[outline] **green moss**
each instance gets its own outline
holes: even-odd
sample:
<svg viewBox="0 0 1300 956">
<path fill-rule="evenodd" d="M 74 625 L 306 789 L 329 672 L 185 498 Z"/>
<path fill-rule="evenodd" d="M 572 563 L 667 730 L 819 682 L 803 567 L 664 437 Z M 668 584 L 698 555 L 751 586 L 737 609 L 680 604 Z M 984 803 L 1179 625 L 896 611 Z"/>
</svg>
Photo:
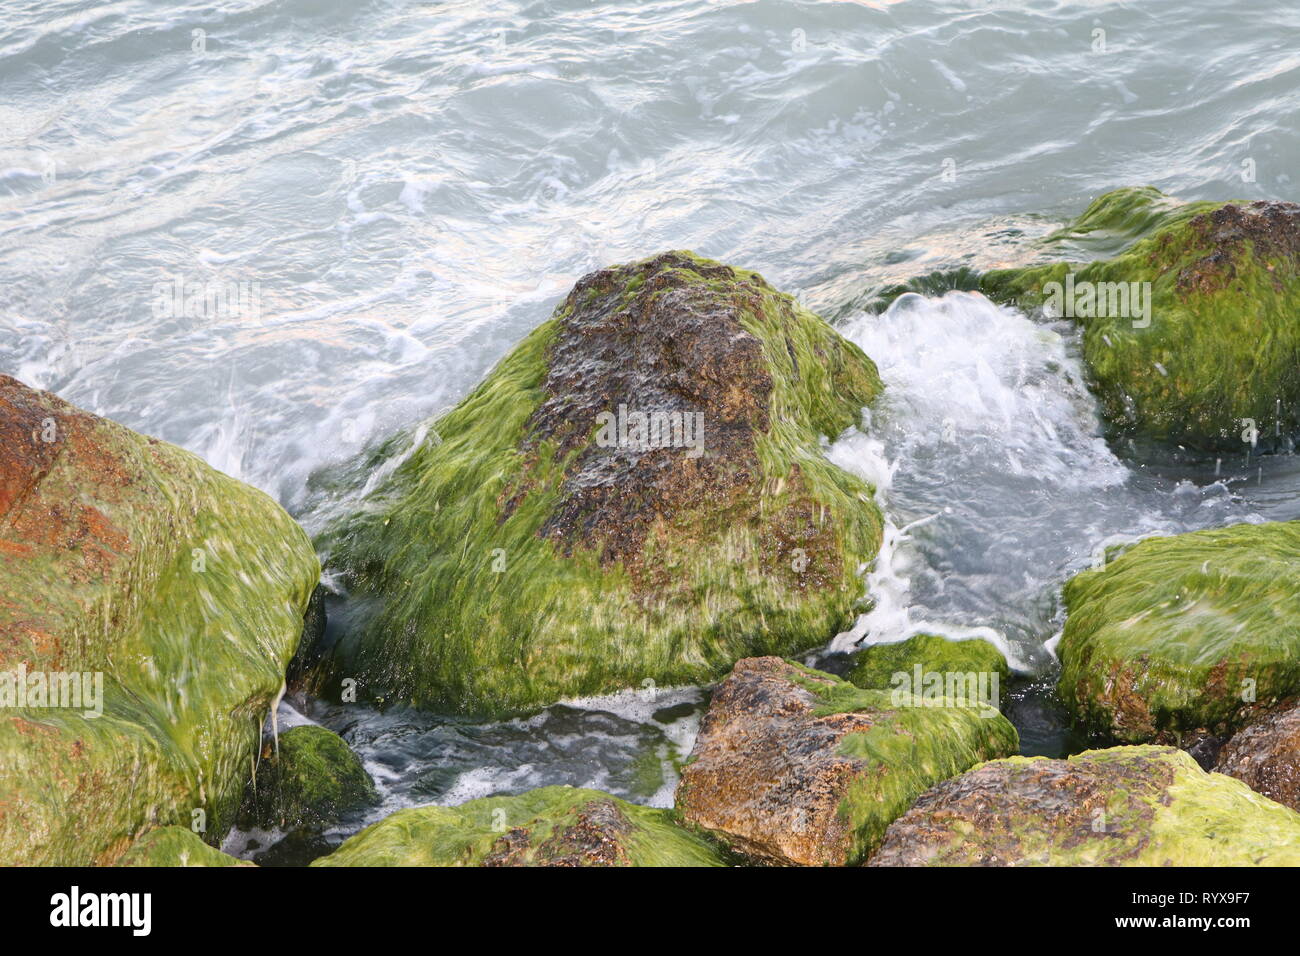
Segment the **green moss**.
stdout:
<svg viewBox="0 0 1300 956">
<path fill-rule="evenodd" d="M 510 797 L 492 797 L 470 801 L 457 807 L 420 807 L 400 811 L 354 835 L 330 855 L 314 862 L 313 866 L 615 865 L 624 866 L 723 866 L 727 862 L 709 842 L 674 825 L 671 812 L 635 805 L 596 791 L 554 785 Z"/>
<path fill-rule="evenodd" d="M 327 531 L 317 543 L 345 582 L 360 622 L 331 651 L 325 666 L 335 676 L 360 676 L 366 689 L 420 706 L 492 714 L 518 712 L 566 697 L 609 692 L 651 679 L 665 685 L 709 682 L 743 656 L 793 652 L 822 642 L 849 623 L 862 585 L 857 572 L 878 551 L 882 522 L 869 486 L 826 461 L 818 444 L 852 426 L 882 387 L 873 363 L 826 324 L 743 269 L 725 281 L 700 274 L 719 266 L 681 252 L 676 271 L 655 273 L 653 289 L 702 287 L 723 307 L 738 309 L 743 328 L 758 339 L 771 381 L 769 428 L 757 438 L 758 471 L 744 500 L 687 507 L 659 517 L 631 568 L 625 561 L 604 561 L 589 534 L 571 550 L 540 532 L 560 500 L 568 457 L 556 461 L 556 445 L 548 439 L 531 444 L 530 420 L 542 401 L 550 349 L 565 316 L 581 306 L 572 295 L 452 411 L 431 424 L 442 440 L 393 441 L 380 457 L 391 473 L 366 500 L 361 510 Z M 621 268 L 623 294 L 650 295 L 654 259 Z M 800 546 L 806 550 L 810 576 L 794 569 Z"/>
<path fill-rule="evenodd" d="M 1300 323 L 1294 320 L 1300 305 L 1300 269 L 1288 230 L 1227 230 L 1217 235 L 1206 223 L 1229 203 L 1180 203 L 1150 188 L 1117 190 L 1096 200 L 1080 219 L 1046 241 L 1067 254 L 1083 255 L 1104 250 L 1120 253 L 1093 263 L 1067 262 L 986 273 L 980 286 L 990 297 L 1034 308 L 1045 304 L 1045 286 L 1074 274 L 1076 283 L 1151 282 L 1150 326 L 1135 328 L 1133 316 L 1082 318 L 1084 357 L 1106 418 L 1123 431 L 1207 447 L 1242 448 L 1243 419 L 1252 419 L 1261 434 L 1293 433 L 1300 422 Z"/>
<path fill-rule="evenodd" d="M 1170 753 L 1167 758 L 1178 765 L 1174 783 L 1155 809 L 1150 842 L 1144 850 L 1137 865 L 1154 866 L 1216 867 L 1233 866 L 1300 866 L 1300 814 L 1253 791 L 1246 783 L 1221 774 L 1204 772 L 1187 753 Z"/>
<path fill-rule="evenodd" d="M 894 675 L 902 673 L 914 678 L 914 669 L 919 665 L 923 673 L 997 675 L 999 697 L 1004 693 L 1010 676 L 1010 670 L 1002 653 L 991 643 L 983 639 L 951 640 L 937 635 L 919 634 L 900 642 L 867 646 L 855 655 L 853 668 L 846 676 L 851 683 L 862 688 L 889 689 L 895 686 Z"/>
<path fill-rule="evenodd" d="M 1222 203 L 1208 202 L 1184 202 L 1164 194 L 1152 186 L 1117 189 L 1103 195 L 1093 202 L 1077 220 L 1045 238 L 1046 242 L 1059 245 L 1074 244 L 1086 248 L 1118 251 L 1136 240 L 1148 238 L 1171 227 L 1184 224 L 1195 216 L 1215 208 Z"/>
<path fill-rule="evenodd" d="M 1149 741 L 1161 733 L 1203 728 L 1222 733 L 1237 727 L 1255 709 L 1300 691 L 1300 593 L 1294 585 L 1300 574 L 1300 522 L 1236 526 L 1141 541 L 1105 567 L 1080 573 L 1065 586 L 1068 618 L 1058 650 L 1062 663 L 1059 695 L 1084 726 L 1127 742 Z"/>
<path fill-rule="evenodd" d="M 267 496 L 214 470 L 192 454 L 74 409 L 46 393 L 24 393 L 58 422 L 59 450 L 46 472 L 0 523 L 0 668 L 102 674 L 102 716 L 86 716 L 84 707 L 12 709 L 0 724 L 0 858 L 11 864 L 76 865 L 111 862 L 146 825 L 202 821 L 213 839 L 229 828 L 249 773 L 261 727 L 284 681 L 284 671 L 302 632 L 304 610 L 320 570 L 306 534 Z"/>
<path fill-rule="evenodd" d="M 815 715 L 866 712 L 877 716 L 868 732 L 848 734 L 841 740 L 839 752 L 865 762 L 865 769 L 855 774 L 840 805 L 840 813 L 852 832 L 852 845 L 845 862 L 850 865 L 864 861 L 879 844 L 889 824 L 908 809 L 920 794 L 935 784 L 959 774 L 982 761 L 1018 752 L 1020 739 L 1014 727 L 998 711 L 949 699 L 929 700 L 903 691 L 864 689 L 796 664 L 801 671 L 813 679 L 797 681 L 825 702 Z"/>
<path fill-rule="evenodd" d="M 125 867 L 218 867 L 251 866 L 255 864 L 237 859 L 207 845 L 198 835 L 182 827 L 173 825 L 152 829 L 134 842 L 115 865 Z"/>
<path fill-rule="evenodd" d="M 279 736 L 278 749 L 262 760 L 246 797 L 244 809 L 252 825 L 263 829 L 307 827 L 318 828 L 334 824 L 344 812 L 374 804 L 379 799 L 373 783 L 359 759 L 338 735 L 322 727 L 305 725 L 292 728 Z"/>
<path fill-rule="evenodd" d="M 1188 754 L 1172 748 L 1137 746 L 1088 751 L 1058 762 L 1042 757 L 1014 757 L 985 764 L 954 785 L 978 776 L 984 778 L 984 788 L 953 803 L 929 803 L 900 821 L 901 831 L 886 844 L 878 863 L 891 866 L 903 862 L 958 866 L 978 864 L 1072 866 L 1300 866 L 1300 814 L 1255 793 L 1241 781 L 1202 770 Z M 1052 766 L 1071 768 L 1044 782 Z"/>
</svg>

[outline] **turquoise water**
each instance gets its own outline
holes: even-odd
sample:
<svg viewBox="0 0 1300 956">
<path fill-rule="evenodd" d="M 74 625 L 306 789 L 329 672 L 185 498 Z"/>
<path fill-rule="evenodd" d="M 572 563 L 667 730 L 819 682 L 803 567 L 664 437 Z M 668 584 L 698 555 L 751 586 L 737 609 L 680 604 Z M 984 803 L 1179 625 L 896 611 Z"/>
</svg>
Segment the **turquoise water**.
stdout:
<svg viewBox="0 0 1300 956">
<path fill-rule="evenodd" d="M 1291 457 L 1204 463 L 1104 443 L 1070 331 L 965 296 L 902 300 L 881 318 L 862 314 L 882 286 L 931 271 L 1003 263 L 1107 189 L 1148 182 L 1182 198 L 1295 198 L 1300 156 L 1300 8 L 1281 2 L 586 2 L 65 2 L 8 0 L 0 23 L 0 371 L 202 455 L 215 466 L 271 492 L 311 530 L 349 503 L 308 494 L 309 476 L 455 402 L 590 269 L 678 246 L 758 270 L 838 324 L 879 362 L 889 390 L 868 437 L 846 437 L 831 455 L 878 480 L 896 538 L 870 583 L 878 610 L 834 645 L 894 638 L 919 623 L 994 633 L 1029 676 L 1013 709 L 1031 752 L 1069 747 L 1048 696 L 1059 583 L 1107 540 L 1247 520 L 1296 517 L 1300 470 Z M 584 783 L 660 804 L 671 794 L 673 756 L 688 750 L 701 695 L 690 691 L 665 709 L 630 696 L 483 728 L 425 715 L 317 707 L 312 715 L 347 733 L 380 780 L 389 808 L 559 782 Z M 189 315 L 158 294 L 178 282 L 245 292 L 243 314 L 211 304 Z M 664 764 L 661 786 L 648 786 L 649 753 Z"/>
</svg>

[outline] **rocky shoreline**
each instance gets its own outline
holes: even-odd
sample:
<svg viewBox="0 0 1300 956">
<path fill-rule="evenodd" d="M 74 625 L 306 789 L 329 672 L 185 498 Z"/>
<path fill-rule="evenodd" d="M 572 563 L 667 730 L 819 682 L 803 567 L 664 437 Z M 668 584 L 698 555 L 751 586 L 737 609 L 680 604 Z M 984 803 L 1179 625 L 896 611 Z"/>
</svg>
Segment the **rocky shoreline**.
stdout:
<svg viewBox="0 0 1300 956">
<path fill-rule="evenodd" d="M 232 825 L 309 837 L 377 799 L 372 778 L 341 736 L 319 726 L 263 731 L 285 693 L 495 717 L 526 715 L 564 698 L 679 685 L 716 685 L 670 809 L 647 808 L 602 792 L 562 786 L 397 812 L 353 835 L 313 865 L 630 866 L 825 865 L 1300 865 L 1300 523 L 1245 524 L 1141 541 L 1109 552 L 1063 584 L 1059 699 L 1095 748 L 1060 759 L 1021 756 L 1018 733 L 1003 714 L 1011 669 L 993 644 L 920 633 L 856 650 L 840 677 L 799 662 L 849 626 L 865 606 L 864 575 L 880 552 L 883 517 L 871 485 L 828 461 L 826 443 L 872 425 L 864 413 L 887 387 L 870 356 L 757 274 L 676 250 L 590 274 L 457 408 L 372 452 L 359 506 L 312 541 L 274 501 L 185 453 L 0 375 L 0 857 L 12 865 L 240 865 L 217 848 Z M 1076 222 L 1041 242 L 1030 265 L 983 274 L 977 284 L 989 297 L 1079 322 L 1092 386 L 1116 441 L 1133 436 L 1211 450 L 1260 446 L 1300 431 L 1300 207 L 1287 203 L 1181 203 L 1146 188 L 1101 196 Z M 348 609 L 345 626 L 325 627 L 325 598 Z M 1073 262 L 1101 240 L 1119 247 L 1110 258 Z"/>
</svg>

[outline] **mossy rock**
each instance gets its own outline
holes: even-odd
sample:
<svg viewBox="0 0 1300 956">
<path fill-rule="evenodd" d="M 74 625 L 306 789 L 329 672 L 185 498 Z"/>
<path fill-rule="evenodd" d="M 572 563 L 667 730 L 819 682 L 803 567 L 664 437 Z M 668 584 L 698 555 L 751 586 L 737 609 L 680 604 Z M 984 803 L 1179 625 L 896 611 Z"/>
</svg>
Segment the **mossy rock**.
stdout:
<svg viewBox="0 0 1300 956">
<path fill-rule="evenodd" d="M 1058 653 L 1062 663 L 1059 690 L 1061 699 L 1084 728 L 1130 744 L 1154 740 L 1173 743 L 1190 733 L 1228 734 L 1300 689 L 1300 550 L 1300 522 L 1241 525 L 1140 541 L 1103 568 L 1081 572 L 1063 589 L 1068 614 Z"/>
<path fill-rule="evenodd" d="M 902 692 L 861 689 L 832 676 L 777 657 L 742 660 L 716 690 L 674 799 L 684 822 L 714 835 L 737 851 L 762 862 L 807 865 L 850 865 L 862 862 L 878 844 L 888 824 L 929 787 L 980 762 L 1016 752 L 1020 743 L 1014 727 L 994 708 L 967 705 L 951 700 L 928 701 Z"/>
<path fill-rule="evenodd" d="M 827 462 L 820 445 L 854 425 L 882 387 L 875 366 L 859 349 L 758 275 L 678 251 L 593 273 L 452 412 L 379 450 L 370 465 L 385 475 L 358 511 L 324 534 L 319 543 L 348 593 L 356 622 L 316 665 L 339 677 L 359 677 L 366 691 L 424 707 L 493 714 L 523 711 L 567 697 L 604 693 L 654 680 L 661 685 L 709 682 L 747 654 L 791 652 L 820 644 L 849 624 L 862 591 L 861 568 L 877 554 L 883 525 L 868 484 Z M 704 422 L 694 446 L 685 428 L 637 432 L 628 411 Z M 625 437 L 604 415 L 628 423 Z"/>
<path fill-rule="evenodd" d="M 1257 792 L 1294 810 L 1300 811 L 1300 704 L 1291 701 L 1289 706 L 1282 707 L 1264 719 L 1243 729 L 1226 742 L 1217 756 L 1214 770 L 1241 780 Z"/>
<path fill-rule="evenodd" d="M 379 798 L 372 780 L 358 757 L 341 737 L 323 727 L 303 724 L 279 735 L 278 744 L 266 742 L 255 778 L 249 785 L 241 815 L 241 826 L 248 824 L 263 829 L 323 828 L 337 823 L 343 813 L 375 804 Z"/>
<path fill-rule="evenodd" d="M 399 811 L 346 840 L 335 852 L 314 862 L 313 866 L 721 866 L 729 862 L 713 844 L 676 826 L 670 811 L 635 805 L 602 792 L 552 785 L 515 796 L 482 798 L 454 807 L 426 806 Z"/>
<path fill-rule="evenodd" d="M 1300 814 L 1257 794 L 1239 780 L 1203 771 L 1189 755 L 1177 749 L 1153 746 L 1131 746 L 1083 752 L 1064 760 L 1018 757 L 989 762 L 926 792 L 913 807 L 890 826 L 871 866 L 1300 866 Z"/>
<path fill-rule="evenodd" d="M 869 645 L 855 654 L 852 668 L 845 676 L 850 683 L 865 689 L 892 689 L 906 685 L 923 691 L 927 679 L 939 674 L 946 690 L 954 677 L 962 687 L 969 685 L 969 675 L 976 675 L 976 687 L 988 690 L 980 697 L 1000 703 L 1010 678 L 1010 669 L 1002 652 L 988 640 L 976 639 L 953 640 L 930 634 L 919 634 L 900 642 Z M 921 682 L 917 682 L 917 668 L 920 668 Z"/>
<path fill-rule="evenodd" d="M 120 857 L 115 865 L 122 867 L 219 867 L 254 866 L 254 864 L 228 855 L 208 845 L 197 835 L 190 830 L 176 824 L 152 829 L 135 841 L 127 851 Z"/>
<path fill-rule="evenodd" d="M 56 707 L 30 698 L 0 721 L 0 858 L 12 865 L 82 865 L 113 862 L 148 825 L 191 822 L 201 810 L 208 834 L 224 833 L 234 819 L 262 729 L 302 632 L 307 600 L 319 576 L 319 564 L 305 532 L 268 496 L 218 472 L 187 452 L 76 408 L 0 375 L 0 673 L 88 674 L 90 690 L 102 678 L 99 706 Z"/>
<path fill-rule="evenodd" d="M 1277 201 L 1181 203 L 1149 188 L 1116 190 L 1097 199 L 1076 222 L 1046 240 L 1048 246 L 1079 254 L 1100 247 L 1121 247 L 1118 255 L 1090 263 L 1064 262 L 985 273 L 980 288 L 992 298 L 1031 307 L 1059 303 L 1065 292 L 1048 284 L 1065 282 L 1069 273 L 1081 295 L 1089 288 L 1078 283 L 1150 283 L 1150 316 L 1118 315 L 1120 286 L 1090 287 L 1105 297 L 1107 316 L 1085 314 L 1098 309 L 1080 298 L 1084 358 L 1106 418 L 1121 431 L 1206 448 L 1241 449 L 1251 420 L 1258 436 L 1293 435 L 1300 423 L 1300 205 Z"/>
</svg>

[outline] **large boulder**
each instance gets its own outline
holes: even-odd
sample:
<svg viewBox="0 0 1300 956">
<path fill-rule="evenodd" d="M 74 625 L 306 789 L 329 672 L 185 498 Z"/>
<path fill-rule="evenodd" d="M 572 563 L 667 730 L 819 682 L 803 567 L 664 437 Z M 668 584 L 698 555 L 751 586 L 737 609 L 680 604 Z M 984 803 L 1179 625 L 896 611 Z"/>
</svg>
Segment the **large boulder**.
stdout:
<svg viewBox="0 0 1300 956">
<path fill-rule="evenodd" d="M 1128 743 L 1151 741 L 1179 743 L 1196 734 L 1228 734 L 1300 691 L 1300 567 L 1300 522 L 1241 525 L 1140 541 L 1102 568 L 1082 572 L 1069 581 L 1063 591 L 1068 614 L 1058 652 L 1062 665 L 1059 687 L 1061 700 L 1085 729 Z"/>
<path fill-rule="evenodd" d="M 710 832 L 736 850 L 764 863 L 849 866 L 865 859 L 883 836 L 886 826 L 925 789 L 980 762 L 1017 752 L 1017 732 L 996 709 L 974 702 L 895 691 L 863 690 L 827 674 L 775 657 L 742 660 L 716 690 L 676 792 L 676 806 L 686 823 Z"/>
<path fill-rule="evenodd" d="M 1206 447 L 1242 447 L 1242 440 L 1294 434 L 1300 422 L 1300 205 L 1277 201 L 1180 203 L 1150 188 L 1116 190 L 1097 199 L 1076 222 L 1048 239 L 1046 251 L 1075 256 L 1120 253 L 1094 262 L 1065 261 L 986 273 L 980 287 L 994 299 L 1044 308 L 1083 323 L 1083 355 L 1106 418 L 1124 431 Z"/>
<path fill-rule="evenodd" d="M 1202 770 L 1190 756 L 1171 747 L 1135 746 L 1083 752 L 1064 760 L 1017 757 L 993 761 L 931 789 L 890 826 L 871 866 L 1099 866 L 1300 866 L 1300 814 L 1253 792 L 1240 781 Z"/>
<path fill-rule="evenodd" d="M 358 677 L 366 690 L 426 707 L 499 713 L 646 683 L 685 684 L 712 680 L 745 655 L 794 651 L 822 643 L 851 621 L 863 588 L 858 572 L 878 551 L 882 524 L 868 484 L 828 463 L 819 445 L 854 425 L 882 387 L 874 365 L 859 349 L 758 275 L 678 251 L 583 277 L 549 320 L 506 357 L 475 391 L 449 414 L 380 450 L 373 462 L 376 486 L 361 509 L 324 535 L 320 543 L 357 619 L 317 664 L 337 676 Z"/>
<path fill-rule="evenodd" d="M 255 777 L 249 784 L 241 814 L 240 824 L 265 830 L 305 828 L 320 829 L 337 823 L 343 813 L 376 804 L 378 797 L 373 781 L 357 756 L 340 736 L 321 726 L 300 725 L 280 734 L 277 741 L 266 741 Z"/>
<path fill-rule="evenodd" d="M 136 840 L 115 863 L 120 867 L 250 867 L 254 864 L 228 855 L 204 843 L 200 837 L 190 830 L 176 824 L 152 829 Z"/>
<path fill-rule="evenodd" d="M 1240 731 L 1229 740 L 1219 753 L 1215 770 L 1243 781 L 1258 793 L 1296 810 L 1300 810 L 1300 705 L 1279 710 L 1261 721 Z"/>
<path fill-rule="evenodd" d="M 312 866 L 726 866 L 725 857 L 707 841 L 676 826 L 669 811 L 635 805 L 602 792 L 552 785 L 515 796 L 476 799 L 455 807 L 426 806 L 399 811 L 346 840 L 335 852 L 314 862 Z"/>
<path fill-rule="evenodd" d="M 0 376 L 0 705 L 0 859 L 9 864 L 109 864 L 150 824 L 203 824 L 210 835 L 222 834 L 234 817 L 267 714 L 283 685 L 285 668 L 300 637 L 307 600 L 318 578 L 319 566 L 306 534 L 267 496 L 216 471 L 196 457 Z"/>
</svg>

